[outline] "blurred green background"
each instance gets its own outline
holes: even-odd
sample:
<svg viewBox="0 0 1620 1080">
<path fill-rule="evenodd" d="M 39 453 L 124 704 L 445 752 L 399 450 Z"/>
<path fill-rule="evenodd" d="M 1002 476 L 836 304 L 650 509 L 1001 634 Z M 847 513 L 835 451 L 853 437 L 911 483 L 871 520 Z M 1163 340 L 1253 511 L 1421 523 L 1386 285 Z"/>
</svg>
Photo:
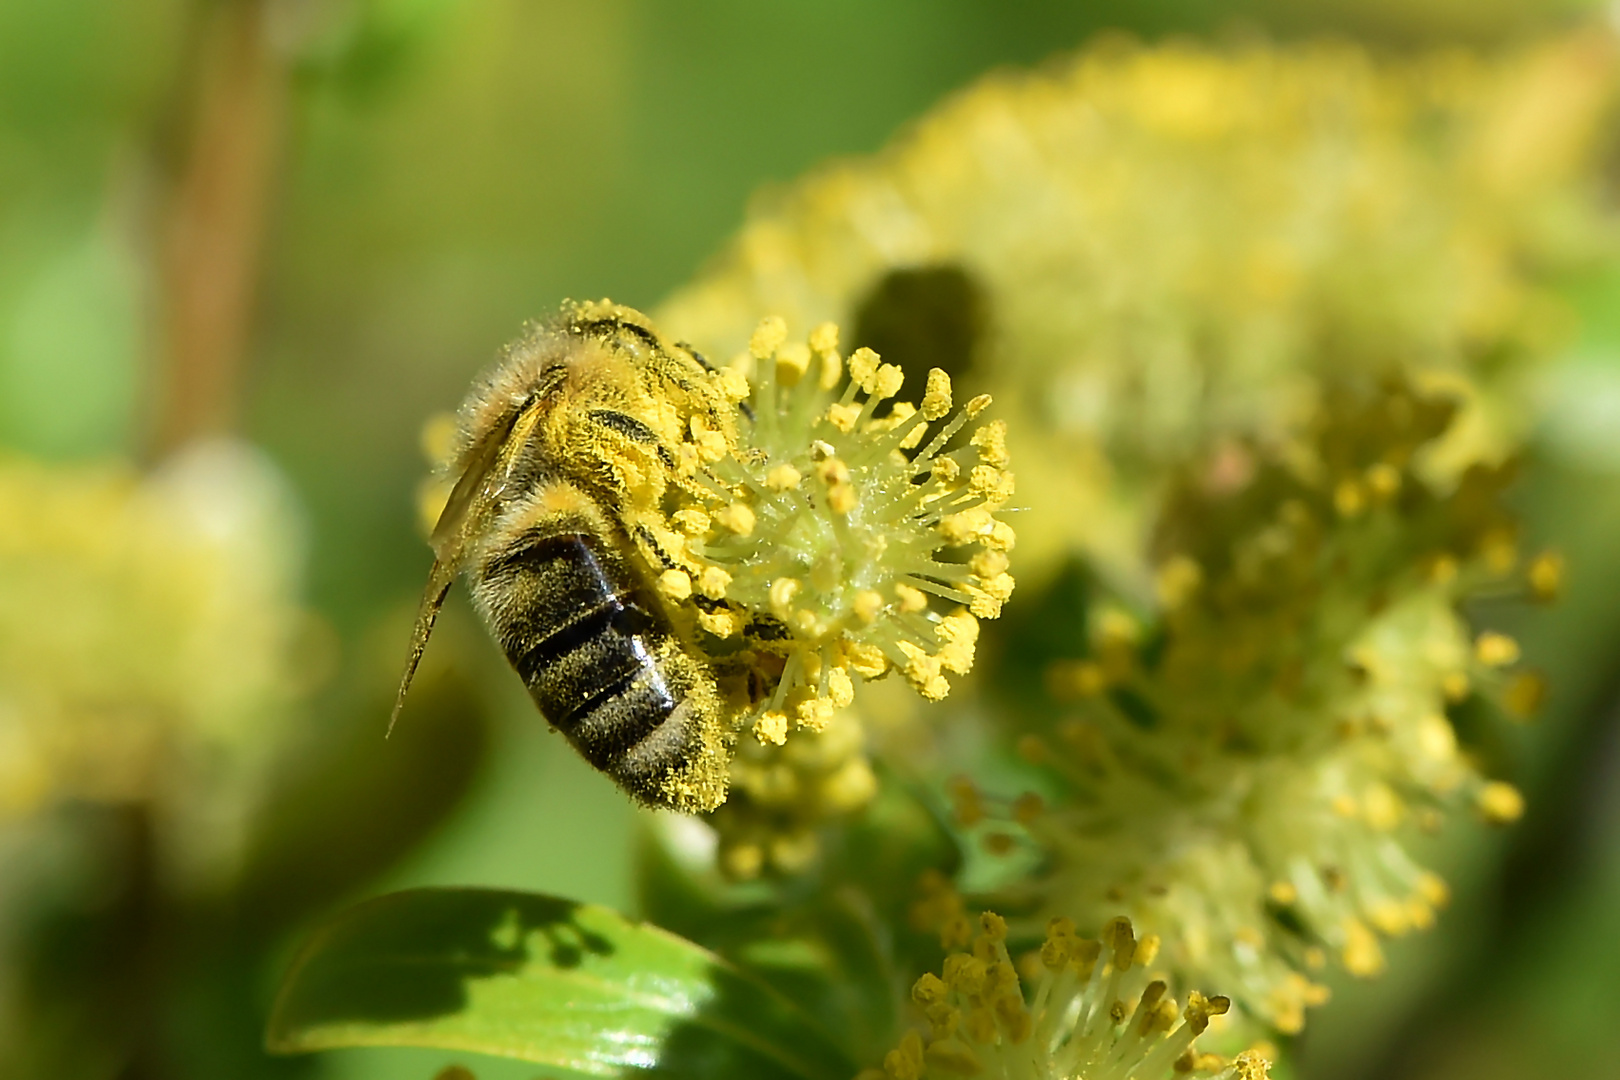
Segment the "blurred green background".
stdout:
<svg viewBox="0 0 1620 1080">
<path fill-rule="evenodd" d="M 425 418 L 456 405 L 471 377 L 522 324 L 568 298 L 602 297 L 648 308 L 688 277 L 738 224 L 751 193 L 833 156 L 869 152 L 941 97 L 997 65 L 1030 65 L 1112 28 L 1144 37 L 1348 34 L 1383 49 L 1508 41 L 1583 14 L 1579 3 L 1145 0 L 1141 3 L 832 2 L 463 0 L 0 0 L 0 448 L 58 462 L 122 455 L 153 462 L 188 439 L 232 431 L 259 445 L 286 475 L 302 509 L 313 656 L 327 675 L 301 711 L 234 889 L 176 896 L 125 868 L 131 846 L 105 808 L 61 826 L 73 840 L 18 839 L 40 822 L 5 823 L 0 868 L 0 1075 L 430 1077 L 446 1055 L 382 1051 L 274 1062 L 257 1049 L 264 1011 L 291 946 L 312 917 L 357 897 L 414 884 L 487 884 L 545 891 L 630 909 L 634 810 L 543 726 L 463 605 L 451 607 L 422 696 L 389 743 L 380 738 L 427 558 L 414 506 Z M 1300 1074 L 1313 1077 L 1602 1075 L 1620 1004 L 1619 608 L 1620 328 L 1612 314 L 1615 278 L 1600 275 L 1569 290 L 1584 318 L 1569 425 L 1546 439 L 1523 498 L 1533 534 L 1567 549 L 1577 587 L 1562 607 L 1516 629 L 1558 687 L 1553 715 L 1527 746 L 1522 780 L 1533 808 L 1518 831 L 1446 856 L 1459 898 L 1438 932 L 1396 948 L 1391 975 L 1342 992 L 1305 1036 Z M 478 1064 L 480 1076 L 532 1075 L 535 1070 Z"/>
</svg>

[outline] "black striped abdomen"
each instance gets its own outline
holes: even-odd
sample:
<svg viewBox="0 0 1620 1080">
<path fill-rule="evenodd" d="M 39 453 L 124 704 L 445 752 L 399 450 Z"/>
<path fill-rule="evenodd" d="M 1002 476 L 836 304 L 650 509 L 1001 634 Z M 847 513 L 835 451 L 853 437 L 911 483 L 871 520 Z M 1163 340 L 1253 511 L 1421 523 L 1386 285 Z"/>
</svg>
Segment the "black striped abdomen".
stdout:
<svg viewBox="0 0 1620 1080">
<path fill-rule="evenodd" d="M 498 641 L 547 721 L 564 733 L 585 758 L 643 801 L 666 805 L 665 781 L 699 751 L 700 736 L 688 700 L 697 666 L 682 654 L 660 611 L 619 556 L 589 530 L 569 530 L 558 522 L 523 533 L 479 567 L 473 586 Z"/>
</svg>

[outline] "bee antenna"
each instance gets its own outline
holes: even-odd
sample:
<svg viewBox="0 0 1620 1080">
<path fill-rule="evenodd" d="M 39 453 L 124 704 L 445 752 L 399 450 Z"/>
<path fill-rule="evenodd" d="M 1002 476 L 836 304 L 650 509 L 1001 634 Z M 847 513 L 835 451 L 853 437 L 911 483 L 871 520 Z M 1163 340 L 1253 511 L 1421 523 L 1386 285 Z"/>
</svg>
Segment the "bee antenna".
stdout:
<svg viewBox="0 0 1620 1080">
<path fill-rule="evenodd" d="M 423 655 L 438 613 L 444 602 L 454 578 L 453 571 L 440 560 L 435 559 L 420 604 L 412 637 L 410 652 L 391 714 L 385 739 L 390 736 L 400 714 L 408 691 Z"/>
</svg>

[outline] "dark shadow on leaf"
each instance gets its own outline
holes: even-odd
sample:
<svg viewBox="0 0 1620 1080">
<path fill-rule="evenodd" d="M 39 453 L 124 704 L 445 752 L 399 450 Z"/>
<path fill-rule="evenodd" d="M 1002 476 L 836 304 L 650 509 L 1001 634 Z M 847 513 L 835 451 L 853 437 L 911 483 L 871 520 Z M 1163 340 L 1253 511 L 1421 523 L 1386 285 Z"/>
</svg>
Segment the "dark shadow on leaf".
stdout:
<svg viewBox="0 0 1620 1080">
<path fill-rule="evenodd" d="M 535 958 L 532 948 L 543 948 L 552 967 L 576 969 L 588 954 L 609 955 L 613 944 L 575 923 L 576 903 L 550 897 L 467 890 L 427 890 L 410 904 L 395 903 L 397 897 L 384 897 L 352 909 L 308 945 L 289 979 L 297 978 L 301 989 L 294 1002 L 283 999 L 276 1023 L 298 1027 L 349 1021 L 378 1024 L 423 1019 L 458 1013 L 467 1006 L 467 981 L 516 971 Z M 296 1009 L 296 1015 L 285 1015 L 282 1006 Z"/>
</svg>

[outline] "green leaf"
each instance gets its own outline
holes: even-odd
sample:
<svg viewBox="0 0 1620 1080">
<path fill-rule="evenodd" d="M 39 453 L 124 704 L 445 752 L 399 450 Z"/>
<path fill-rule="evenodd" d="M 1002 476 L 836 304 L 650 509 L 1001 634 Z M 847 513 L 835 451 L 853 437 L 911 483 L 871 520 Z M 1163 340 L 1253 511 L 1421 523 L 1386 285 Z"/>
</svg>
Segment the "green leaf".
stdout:
<svg viewBox="0 0 1620 1080">
<path fill-rule="evenodd" d="M 320 927 L 295 961 L 276 1000 L 267 1035 L 267 1048 L 277 1054 L 362 1046 L 412 1046 L 487 1053 L 593 1076 L 748 1077 L 847 1080 L 856 1070 L 809 1018 L 780 995 L 690 942 L 602 907 L 531 894 L 486 890 L 423 889 L 396 893 L 350 908 Z"/>
</svg>

